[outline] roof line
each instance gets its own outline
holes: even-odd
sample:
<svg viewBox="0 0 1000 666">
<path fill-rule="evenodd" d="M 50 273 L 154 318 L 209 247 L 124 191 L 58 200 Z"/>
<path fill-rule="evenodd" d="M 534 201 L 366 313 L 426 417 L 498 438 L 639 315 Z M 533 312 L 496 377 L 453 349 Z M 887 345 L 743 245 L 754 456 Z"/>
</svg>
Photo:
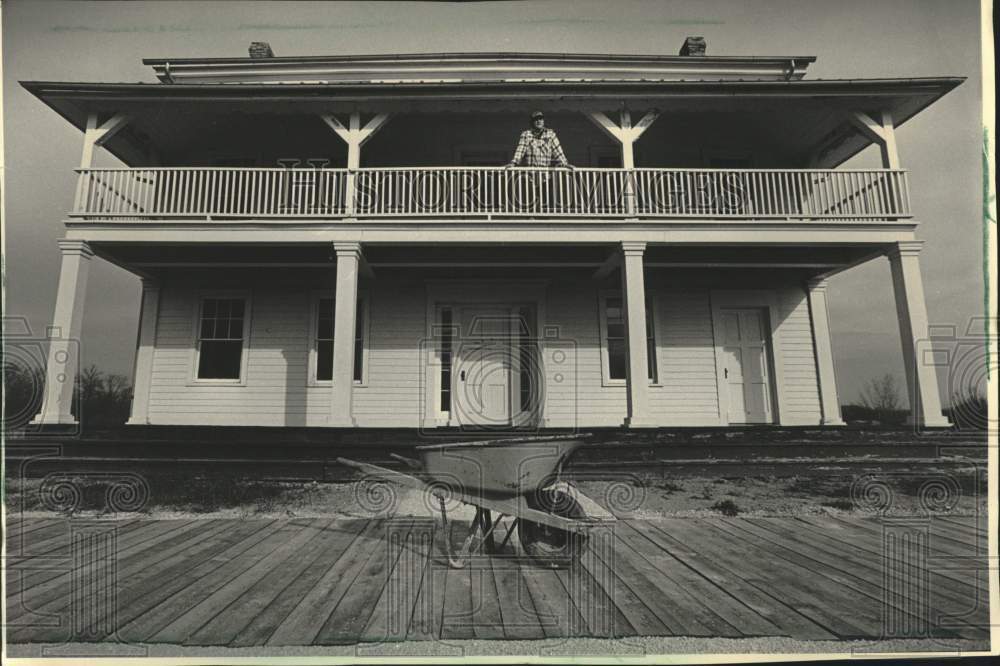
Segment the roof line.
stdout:
<svg viewBox="0 0 1000 666">
<path fill-rule="evenodd" d="M 408 60 L 456 60 L 474 58 L 482 58 L 496 60 L 524 59 L 575 60 L 615 60 L 685 61 L 731 61 L 746 62 L 784 60 L 793 60 L 815 63 L 817 56 L 688 56 L 657 54 L 612 54 L 541 52 L 449 52 L 444 53 L 372 54 L 331 55 L 317 56 L 275 56 L 263 58 L 240 57 L 216 58 L 210 57 L 198 58 L 145 58 L 141 61 L 146 65 L 161 65 L 168 62 L 176 64 L 249 63 L 265 64 L 275 62 L 289 63 L 294 62 L 345 62 L 371 60 L 389 61 Z"/>
<path fill-rule="evenodd" d="M 239 89 L 245 90 L 256 89 L 269 91 L 286 90 L 323 90 L 353 87 L 375 88 L 382 87 L 392 88 L 428 86 L 466 88 L 493 88 L 532 85 L 597 85 L 630 87 L 653 86 L 688 88 L 738 87 L 755 88 L 815 88 L 832 87 L 840 85 L 888 86 L 959 85 L 968 77 L 949 76 L 945 77 L 846 79 L 809 79 L 782 81 L 768 80 L 592 80 L 556 79 L 540 81 L 501 81 L 429 82 L 417 80 L 386 83 L 374 83 L 363 80 L 331 83 L 269 83 L 251 82 L 229 83 L 186 83 L 164 84 L 157 82 L 84 82 L 62 81 L 19 81 L 21 85 L 31 91 L 47 88 L 78 89 L 81 93 L 86 87 L 95 90 L 117 90 L 140 89 L 147 92 L 156 90 L 171 94 L 181 91 L 201 91 L 210 90 L 223 91 Z"/>
</svg>

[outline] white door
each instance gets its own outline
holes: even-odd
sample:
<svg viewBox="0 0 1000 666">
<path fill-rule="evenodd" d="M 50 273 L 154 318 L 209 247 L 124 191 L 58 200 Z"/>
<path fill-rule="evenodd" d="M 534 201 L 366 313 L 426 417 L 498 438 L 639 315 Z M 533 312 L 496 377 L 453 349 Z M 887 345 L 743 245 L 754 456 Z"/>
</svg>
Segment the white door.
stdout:
<svg viewBox="0 0 1000 666">
<path fill-rule="evenodd" d="M 728 393 L 728 419 L 730 423 L 768 423 L 772 422 L 771 391 L 769 376 L 767 322 L 763 309 L 723 309 L 720 314 L 722 326 L 723 368 L 722 385 Z"/>
<path fill-rule="evenodd" d="M 466 307 L 461 309 L 460 334 L 457 342 L 454 367 L 452 372 L 453 390 L 453 420 L 462 426 L 504 426 L 512 424 L 512 386 L 513 364 L 511 339 L 512 329 L 511 312 L 509 308 Z"/>
</svg>

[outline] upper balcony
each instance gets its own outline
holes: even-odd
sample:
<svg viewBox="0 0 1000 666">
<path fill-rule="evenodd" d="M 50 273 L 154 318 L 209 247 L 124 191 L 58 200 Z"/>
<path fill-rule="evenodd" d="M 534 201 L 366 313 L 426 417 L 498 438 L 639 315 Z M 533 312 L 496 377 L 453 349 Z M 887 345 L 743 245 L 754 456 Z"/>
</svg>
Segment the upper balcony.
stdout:
<svg viewBox="0 0 1000 666">
<path fill-rule="evenodd" d="M 294 219 L 553 218 L 681 220 L 893 221 L 911 217 L 906 171 L 895 169 L 841 170 L 799 169 L 732 169 L 602 168 L 548 169 L 485 167 L 399 167 L 355 169 L 225 168 L 79 169 L 79 182 L 71 217 L 89 220 L 271 220 Z"/>
<path fill-rule="evenodd" d="M 431 54 L 425 55 L 151 60 L 160 84 L 26 82 L 22 85 L 84 132 L 84 148 L 70 220 L 78 224 L 170 220 L 234 221 L 345 220 L 427 223 L 469 220 L 586 220 L 662 222 L 777 221 L 788 223 L 908 223 L 912 217 L 906 171 L 900 167 L 893 130 L 960 83 L 960 78 L 807 80 L 802 77 L 812 57 L 607 56 L 552 54 Z M 543 109 L 575 170 L 504 168 L 533 109 Z M 882 151 L 882 169 L 837 169 L 848 159 L 873 143 Z M 91 158 L 100 145 L 128 167 L 98 168 Z"/>
</svg>

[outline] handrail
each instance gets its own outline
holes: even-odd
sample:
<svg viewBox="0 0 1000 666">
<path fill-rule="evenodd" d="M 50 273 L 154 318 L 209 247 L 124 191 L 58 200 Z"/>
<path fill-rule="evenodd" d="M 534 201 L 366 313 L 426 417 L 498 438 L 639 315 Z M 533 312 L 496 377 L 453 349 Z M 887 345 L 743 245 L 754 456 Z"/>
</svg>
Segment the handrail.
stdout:
<svg viewBox="0 0 1000 666">
<path fill-rule="evenodd" d="M 79 169 L 77 196 L 71 216 L 85 218 L 206 218 L 367 218 L 498 217 L 712 219 L 891 220 L 910 217 L 906 170 L 868 169 L 828 170 L 820 169 L 570 168 L 438 167 L 320 168 L 284 168 L 174 167 Z"/>
</svg>

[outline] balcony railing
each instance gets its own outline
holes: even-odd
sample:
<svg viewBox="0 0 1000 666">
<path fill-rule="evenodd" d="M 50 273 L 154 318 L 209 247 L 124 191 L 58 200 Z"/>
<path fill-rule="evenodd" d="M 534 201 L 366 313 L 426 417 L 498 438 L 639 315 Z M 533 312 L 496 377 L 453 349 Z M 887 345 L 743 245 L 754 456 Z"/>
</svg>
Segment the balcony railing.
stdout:
<svg viewBox="0 0 1000 666">
<path fill-rule="evenodd" d="M 485 218 L 552 217 L 802 220 L 892 220 L 911 216 L 905 170 L 640 169 L 546 169 L 478 167 L 361 168 L 357 169 L 196 168 L 81 169 L 72 217 L 107 219 L 224 218 L 408 218 L 453 217 Z"/>
</svg>

